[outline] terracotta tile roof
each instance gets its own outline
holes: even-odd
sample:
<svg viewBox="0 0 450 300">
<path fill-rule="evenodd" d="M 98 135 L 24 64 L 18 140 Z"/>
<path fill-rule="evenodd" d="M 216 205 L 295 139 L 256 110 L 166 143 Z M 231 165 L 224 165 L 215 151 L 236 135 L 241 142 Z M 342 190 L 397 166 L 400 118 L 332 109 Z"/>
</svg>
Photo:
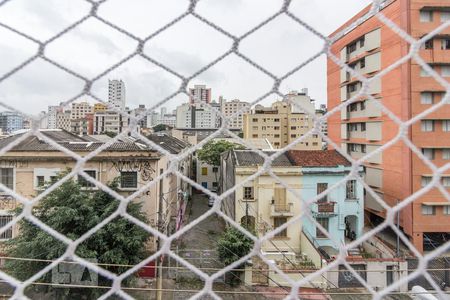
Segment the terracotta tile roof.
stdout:
<svg viewBox="0 0 450 300">
<path fill-rule="evenodd" d="M 262 166 L 264 163 L 264 158 L 257 153 L 251 150 L 233 150 L 235 157 L 237 166 Z M 279 156 L 275 158 L 271 165 L 275 167 L 280 166 L 293 166 L 285 153 L 284 153 Z M 263 152 L 269 156 L 275 153 L 274 151 L 265 151 Z"/>
<path fill-rule="evenodd" d="M 288 159 L 289 158 L 293 165 L 297 166 L 308 167 L 332 167 L 340 165 L 347 166 L 351 166 L 351 164 L 348 160 L 335 150 L 291 150 L 287 152 Z"/>
<path fill-rule="evenodd" d="M 105 144 L 105 141 L 100 141 L 95 139 L 95 136 L 87 137 L 81 137 L 64 130 L 42 130 L 40 132 L 63 147 L 73 151 L 92 151 Z M 53 146 L 33 135 L 26 138 L 10 150 L 12 151 L 58 151 Z M 154 151 L 149 145 L 132 138 L 125 138 L 117 140 L 104 151 Z M 180 153 L 188 144 L 173 137 L 168 136 L 150 135 L 149 139 L 172 153 Z M 25 132 L 17 134 L 1 139 L 0 140 L 0 149 L 6 146 L 22 136 Z"/>
</svg>

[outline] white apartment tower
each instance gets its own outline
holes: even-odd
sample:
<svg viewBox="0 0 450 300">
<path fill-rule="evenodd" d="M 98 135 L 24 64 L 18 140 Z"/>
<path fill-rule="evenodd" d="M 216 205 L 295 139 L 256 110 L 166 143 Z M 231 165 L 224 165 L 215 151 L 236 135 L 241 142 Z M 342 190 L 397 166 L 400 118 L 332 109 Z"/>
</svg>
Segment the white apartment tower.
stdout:
<svg viewBox="0 0 450 300">
<path fill-rule="evenodd" d="M 57 113 L 63 111 L 63 107 L 60 103 L 60 105 L 48 106 L 47 121 L 47 126 L 45 126 L 49 129 L 54 129 L 58 128 L 57 125 Z"/>
<path fill-rule="evenodd" d="M 125 98 L 125 86 L 123 81 L 114 79 L 115 80 L 109 80 L 108 95 L 109 103 L 115 107 L 113 108 L 124 110 L 126 101 Z"/>
<path fill-rule="evenodd" d="M 245 108 L 249 108 L 250 104 L 247 102 L 241 101 L 237 99 L 230 101 L 226 101 L 221 96 L 220 98 L 220 108 L 221 112 L 226 116 L 224 117 L 230 117 L 232 116 L 239 111 L 243 110 Z M 233 117 L 230 121 L 228 128 L 233 129 L 242 129 L 243 127 L 243 113 L 239 113 L 238 115 Z"/>
</svg>

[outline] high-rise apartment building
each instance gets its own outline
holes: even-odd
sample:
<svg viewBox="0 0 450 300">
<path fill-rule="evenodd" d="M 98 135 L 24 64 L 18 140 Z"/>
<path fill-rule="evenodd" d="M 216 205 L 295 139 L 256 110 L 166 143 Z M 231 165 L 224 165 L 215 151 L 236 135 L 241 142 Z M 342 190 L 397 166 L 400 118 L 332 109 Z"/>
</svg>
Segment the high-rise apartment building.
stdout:
<svg viewBox="0 0 450 300">
<path fill-rule="evenodd" d="M 445 89 L 413 60 L 409 60 L 377 79 L 373 80 L 368 91 L 373 98 L 362 96 L 358 98 L 339 114 L 333 114 L 328 120 L 328 136 L 353 157 L 358 158 L 379 148 L 398 136 L 398 125 L 377 106 L 377 102 L 381 103 L 403 121 L 411 119 L 442 99 Z M 331 48 L 332 53 L 348 65 L 369 79 L 408 54 L 411 48 L 410 44 L 388 26 L 375 17 L 370 15 L 370 7 L 367 7 L 335 31 L 331 36 L 336 39 Z M 388 206 L 393 206 L 407 198 L 430 182 L 432 171 L 401 140 L 365 162 L 365 181 Z M 430 250 L 450 239 L 450 204 L 438 190 L 434 188 L 402 209 L 400 213 L 400 226 L 419 251 Z M 450 19 L 450 1 L 389 0 L 382 3 L 382 11 L 385 16 L 414 38 L 419 39 Z M 437 111 L 427 115 L 409 128 L 408 137 L 436 166 L 442 166 L 450 161 L 450 105 L 445 105 Z M 330 110 L 357 94 L 361 88 L 361 82 L 328 58 L 328 106 Z M 420 57 L 445 79 L 450 80 L 450 28 L 448 27 L 426 41 L 419 53 Z M 365 205 L 366 221 L 376 225 L 386 217 L 386 212 L 370 193 L 366 192 Z M 450 170 L 446 170 L 442 180 L 443 187 L 448 190 L 450 186 Z M 353 22 L 362 17 L 365 21 L 348 28 Z"/>
<path fill-rule="evenodd" d="M 94 114 L 93 123 L 93 133 L 94 135 L 110 133 L 118 134 L 124 131 L 129 125 L 130 119 L 127 117 L 114 111 L 101 111 L 103 112 L 98 112 Z"/>
<path fill-rule="evenodd" d="M 61 111 L 57 112 L 56 117 L 56 128 L 59 129 L 63 129 L 69 131 L 71 131 L 71 111 L 69 110 L 65 111 Z"/>
<path fill-rule="evenodd" d="M 220 125 L 220 116 L 217 111 L 220 111 L 220 104 L 215 102 L 207 104 L 198 104 L 191 105 L 187 103 L 181 105 L 177 107 L 176 112 L 176 128 L 195 128 L 200 129 L 205 128 L 218 128 Z"/>
<path fill-rule="evenodd" d="M 57 114 L 58 112 L 62 112 L 64 109 L 61 103 L 59 104 L 61 105 L 49 106 L 48 105 L 47 120 L 47 128 L 50 129 L 56 129 L 57 127 Z"/>
<path fill-rule="evenodd" d="M 85 118 L 87 114 L 92 114 L 94 111 L 94 107 L 92 106 L 87 102 L 82 102 L 78 103 L 72 103 L 71 114 L 71 119 L 80 119 Z"/>
<path fill-rule="evenodd" d="M 205 85 L 195 85 L 194 88 L 190 88 L 189 90 L 190 98 L 190 102 L 191 104 L 198 103 L 210 103 L 211 101 L 211 89 L 206 87 Z"/>
<path fill-rule="evenodd" d="M 243 122 L 243 131 L 244 139 L 257 138 L 266 138 L 272 144 L 274 148 L 279 149 L 283 148 L 301 137 L 314 128 L 314 120 L 315 110 L 313 101 L 308 97 L 295 97 L 300 93 L 292 92 L 281 101 L 274 102 L 271 107 L 265 107 L 261 105 L 256 105 L 252 112 L 244 115 Z M 301 150 L 318 150 L 322 149 L 322 140 L 318 134 L 313 134 L 295 145 L 292 149 Z M 299 106 L 294 108 L 293 101 Z M 303 112 L 299 111 L 300 104 Z M 311 115 L 305 112 L 311 112 Z"/>
<path fill-rule="evenodd" d="M 3 134 L 8 134 L 13 132 L 24 128 L 24 120 L 23 116 L 19 113 L 11 111 L 3 111 L 5 112 L 0 112 L 0 128 Z"/>
<path fill-rule="evenodd" d="M 220 107 L 222 114 L 226 117 L 230 117 L 237 113 L 237 112 L 250 107 L 250 104 L 247 102 L 241 101 L 237 99 L 230 101 L 226 101 L 225 99 L 221 98 L 220 97 L 219 104 L 220 102 Z M 238 115 L 233 117 L 230 121 L 228 128 L 238 129 L 242 129 L 243 127 L 243 117 L 244 113 L 239 113 Z"/>
<path fill-rule="evenodd" d="M 113 79 L 115 80 L 109 80 L 108 93 L 108 100 L 111 105 L 115 108 L 123 110 L 125 109 L 126 101 L 125 94 L 126 96 L 125 86 L 124 82 L 121 80 L 117 80 Z"/>
</svg>

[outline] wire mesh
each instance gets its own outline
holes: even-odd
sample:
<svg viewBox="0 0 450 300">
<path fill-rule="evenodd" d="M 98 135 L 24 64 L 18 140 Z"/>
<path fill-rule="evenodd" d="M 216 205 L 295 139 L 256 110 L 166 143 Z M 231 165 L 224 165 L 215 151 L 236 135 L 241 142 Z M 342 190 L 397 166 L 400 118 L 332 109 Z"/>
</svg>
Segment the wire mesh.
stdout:
<svg viewBox="0 0 450 300">
<path fill-rule="evenodd" d="M 413 124 L 441 108 L 450 101 L 450 83 L 428 65 L 419 55 L 419 49 L 428 40 L 450 26 L 448 20 L 417 41 L 405 32 L 395 23 L 384 15 L 381 10 L 386 1 L 374 0 L 369 13 L 366 17 L 374 16 L 410 44 L 410 51 L 406 56 L 369 78 L 350 67 L 331 52 L 332 44 L 348 31 L 364 21 L 361 17 L 329 39 L 290 11 L 291 0 L 284 0 L 282 6 L 270 16 L 243 34 L 236 36 L 197 12 L 196 7 L 199 1 L 191 0 L 187 10 L 154 32 L 142 38 L 102 17 L 98 13 L 99 8 L 109 1 L 84 0 L 90 7 L 89 12 L 50 38 L 41 40 L 0 21 L 0 27 L 19 35 L 38 46 L 36 53 L 0 77 L 0 84 L 39 58 L 82 81 L 84 86 L 78 94 L 66 100 L 62 105 L 68 105 L 83 96 L 89 96 L 130 120 L 131 126 L 94 151 L 83 157 L 67 149 L 40 132 L 39 125 L 43 118 L 29 115 L 2 101 L 1 105 L 9 110 L 18 112 L 33 120 L 32 129 L 0 151 L 0 155 L 4 155 L 28 137 L 35 136 L 76 161 L 75 167 L 59 181 L 44 192 L 30 200 L 2 184 L 0 188 L 23 205 L 24 210 L 0 230 L 0 235 L 22 220 L 27 220 L 68 246 L 66 252 L 23 283 L 0 270 L 0 278 L 15 288 L 12 298 L 21 299 L 26 298 L 25 289 L 64 260 L 70 259 L 112 280 L 113 284 L 99 299 L 105 299 L 115 294 L 125 299 L 133 299 L 121 285 L 124 279 L 163 255 L 168 255 L 204 281 L 204 287 L 192 297 L 197 298 L 207 295 L 216 299 L 221 298 L 213 289 L 213 282 L 253 257 L 258 257 L 292 287 L 287 298 L 298 299 L 300 288 L 338 265 L 344 265 L 374 299 L 380 299 L 395 291 L 403 284 L 423 274 L 442 299 L 447 297 L 425 270 L 428 262 L 442 254 L 450 247 L 450 241 L 425 256 L 419 253 L 404 234 L 394 225 L 396 213 L 432 189 L 437 187 L 449 202 L 449 193 L 441 182 L 442 175 L 450 169 L 449 163 L 439 167 L 435 166 L 408 137 L 408 132 Z M 284 80 L 324 54 L 337 65 L 362 82 L 362 88 L 358 93 L 320 117 L 313 115 L 314 128 L 278 152 L 271 155 L 255 148 L 227 128 L 232 119 L 247 111 L 246 107 L 227 118 L 222 112 L 211 107 L 222 120 L 221 127 L 197 145 L 178 155 L 173 154 L 135 131 L 139 121 L 152 111 L 179 95 L 189 95 L 188 83 L 232 54 L 243 60 L 271 79 L 274 85 L 268 91 L 251 102 L 251 107 L 272 94 L 284 98 L 279 86 Z M 306 275 L 299 281 L 294 280 L 260 252 L 263 241 L 267 242 L 289 226 L 306 217 L 313 223 L 329 238 L 334 239 L 306 210 L 278 228 L 268 230 L 262 237 L 256 237 L 220 210 L 221 201 L 249 182 L 263 174 L 268 174 L 304 203 L 303 207 L 307 207 L 353 178 L 363 185 L 365 189 L 386 211 L 386 218 L 384 222 L 349 244 L 341 245 L 338 258 L 326 267 Z M 380 102 L 375 101 L 380 108 L 398 127 L 398 135 L 383 146 L 357 160 L 352 157 L 321 131 L 322 126 L 332 114 L 339 112 L 363 96 L 374 100 L 369 91 L 370 84 L 409 60 L 413 60 L 444 88 L 446 93 L 442 100 L 409 120 L 403 121 Z M 75 175 L 81 175 L 88 181 L 120 201 L 120 205 L 115 212 L 77 239 L 73 240 L 57 232 L 32 214 L 32 207 Z M 156 185 L 158 181 L 171 173 L 216 200 L 213 208 L 172 235 L 167 235 L 127 214 L 126 206 L 142 192 Z M 113 107 L 92 92 L 92 85 L 102 77 L 134 58 L 140 57 L 167 71 L 182 82 L 177 91 L 156 103 L 145 112 L 132 117 L 126 112 Z M 277 157 L 313 135 L 318 135 L 352 163 L 352 171 L 342 180 L 311 199 L 304 199 L 272 171 L 271 164 Z M 91 159 L 128 134 L 135 136 L 157 151 L 168 157 L 170 164 L 167 170 L 126 198 L 83 171 L 83 166 Z M 213 139 L 225 133 L 264 158 L 264 164 L 260 170 L 232 188 L 217 195 L 186 176 L 178 170 L 178 164 Z M 93 19 L 135 41 L 137 45 L 135 49 L 100 73 L 89 78 L 46 56 L 46 50 L 50 45 L 88 20 Z M 185 76 L 176 70 L 149 56 L 143 50 L 147 43 L 187 17 L 192 17 L 231 40 L 233 46 L 189 76 Z M 281 15 L 285 16 L 323 41 L 323 49 L 281 76 L 277 76 L 240 51 L 239 46 L 244 40 Z M 75 254 L 77 246 L 118 216 L 125 218 L 162 241 L 158 251 L 120 275 L 115 274 Z M 249 254 L 211 275 L 181 257 L 171 249 L 171 244 L 206 219 L 216 214 L 254 241 L 254 248 Z M 359 171 L 364 162 L 382 152 L 397 142 L 404 142 L 433 172 L 432 180 L 422 189 L 406 198 L 393 207 L 388 206 L 360 176 Z M 346 260 L 346 252 L 389 226 L 418 258 L 418 268 L 382 290 L 374 290 Z M 5 0 L 0 3 L 0 10 L 14 1 Z"/>
</svg>

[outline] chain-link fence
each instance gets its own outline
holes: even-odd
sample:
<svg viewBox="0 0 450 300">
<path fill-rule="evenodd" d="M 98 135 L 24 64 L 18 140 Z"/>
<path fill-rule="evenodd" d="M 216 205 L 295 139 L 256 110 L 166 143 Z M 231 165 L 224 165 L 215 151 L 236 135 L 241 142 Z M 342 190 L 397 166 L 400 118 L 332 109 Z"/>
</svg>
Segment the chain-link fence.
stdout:
<svg viewBox="0 0 450 300">
<path fill-rule="evenodd" d="M 22 210 L 2 226 L 1 235 L 24 219 L 66 246 L 64 253 L 23 282 L 5 272 L 0 272 L 1 279 L 11 287 L 11 298 L 26 299 L 25 290 L 64 261 L 71 260 L 112 281 L 111 285 L 102 291 L 101 300 L 115 295 L 125 299 L 132 299 L 132 292 L 123 286 L 126 279 L 152 262 L 162 261 L 162 257 L 170 257 L 171 263 L 177 262 L 177 268 L 183 267 L 202 281 L 202 288 L 195 292 L 194 298 L 208 297 L 219 298 L 224 295 L 215 292 L 213 283 L 223 278 L 225 274 L 243 266 L 253 259 L 254 266 L 258 271 L 256 282 L 276 283 L 282 290 L 281 296 L 298 300 L 305 286 L 316 288 L 333 287 L 334 283 L 342 283 L 343 287 L 363 287 L 364 291 L 359 293 L 381 299 L 399 290 L 401 286 L 420 277 L 442 299 L 448 299 L 448 294 L 442 286 L 440 281 L 448 281 L 448 263 L 436 265 L 446 270 L 427 273 L 428 263 L 433 262 L 448 250 L 450 243 L 446 242 L 424 256 L 418 252 L 404 233 L 395 225 L 397 213 L 432 189 L 437 188 L 445 201 L 450 201 L 448 186 L 442 183 L 442 176 L 449 173 L 450 163 L 438 167 L 411 141 L 409 133 L 413 125 L 425 117 L 440 110 L 448 109 L 450 84 L 442 75 L 437 73 L 419 54 L 419 50 L 434 36 L 441 35 L 450 25 L 450 21 L 446 21 L 426 33 L 418 40 L 409 35 L 393 20 L 384 15 L 382 10 L 390 1 L 375 0 L 367 13 L 329 37 L 325 36 L 290 11 L 291 1 L 285 0 L 277 11 L 243 34 L 236 36 L 197 12 L 196 7 L 200 1 L 191 0 L 186 10 L 147 36 L 140 37 L 99 15 L 98 10 L 109 1 L 84 0 L 90 7 L 89 12 L 50 38 L 43 40 L 38 39 L 0 20 L 0 28 L 18 35 L 37 46 L 37 50 L 32 56 L 0 76 L 0 83 L 5 82 L 32 63 L 40 59 L 69 74 L 85 84 L 79 93 L 65 100 L 63 105 L 67 105 L 84 96 L 89 96 L 129 121 L 130 125 L 122 132 L 85 155 L 80 155 L 57 142 L 38 129 L 43 116 L 33 116 L 17 110 L 6 98 L 0 104 L 8 110 L 18 112 L 32 120 L 31 130 L 19 136 L 0 150 L 0 155 L 4 156 L 32 135 L 72 159 L 74 167 L 50 187 L 31 200 L 6 184 L 0 185 L 3 192 L 12 197 L 21 204 Z M 248 108 L 244 108 L 227 117 L 218 109 L 210 107 L 221 119 L 220 128 L 197 144 L 178 153 L 174 153 L 135 130 L 140 120 L 157 108 L 180 95 L 191 96 L 187 84 L 231 55 L 235 55 L 272 80 L 271 89 L 251 102 L 252 107 L 270 95 L 278 95 L 282 100 L 285 96 L 279 86 L 290 76 L 300 70 L 321 55 L 326 55 L 331 63 L 337 65 L 361 82 L 361 89 L 349 99 L 332 108 L 322 116 L 309 115 L 315 121 L 312 129 L 279 151 L 269 152 L 261 151 L 229 129 L 229 123 L 243 113 L 248 113 Z M 322 131 L 323 124 L 331 117 L 357 101 L 359 97 L 375 100 L 370 91 L 370 85 L 396 68 L 410 60 L 415 62 L 439 84 L 445 94 L 440 101 L 409 119 L 396 115 L 379 101 L 373 102 L 399 129 L 396 137 L 357 160 L 352 157 Z M 76 238 L 65 236 L 39 219 L 33 212 L 33 207 L 75 176 L 80 176 L 89 183 L 116 199 L 120 203 L 114 211 L 85 233 Z M 91 91 L 95 82 L 135 57 L 139 57 L 161 68 L 181 81 L 178 90 L 137 115 L 131 115 L 113 106 Z M 48 47 L 85 22 L 92 19 L 136 42 L 137 46 L 130 53 L 95 76 L 88 77 L 49 57 L 46 53 Z M 303 197 L 273 171 L 273 165 L 284 153 L 316 134 L 351 163 L 350 172 L 340 180 L 309 199 Z M 187 76 L 148 55 L 144 50 L 146 44 L 180 22 L 187 17 L 193 18 L 222 35 L 231 41 L 232 46 L 192 74 Z M 223 135 L 231 137 L 261 157 L 263 162 L 255 173 L 218 195 L 207 189 L 180 170 L 180 164 L 210 141 Z M 240 44 L 279 16 L 287 17 L 297 26 L 307 30 L 323 42 L 323 49 L 300 64 L 291 66 L 289 71 L 279 77 L 240 51 Z M 334 239 L 324 228 L 324 223 L 311 216 L 310 205 L 345 184 L 350 180 L 356 180 L 364 189 L 385 211 L 385 219 L 370 230 L 346 244 Z M 172 233 L 158 230 L 155 219 L 152 226 L 129 214 L 126 206 L 143 193 L 160 184 L 169 176 L 173 176 L 215 200 L 214 206 L 184 226 L 173 226 L 179 229 Z M 138 189 L 125 196 L 93 177 L 84 170 L 84 165 L 130 134 L 148 149 L 156 151 L 167 158 L 168 166 L 162 173 L 156 170 L 151 179 Z M 301 214 L 291 216 L 287 222 L 275 228 L 263 225 L 268 222 L 259 219 L 257 237 L 220 209 L 222 201 L 259 176 L 266 174 L 301 202 Z M 365 182 L 361 175 L 361 168 L 367 160 L 374 157 L 398 142 L 404 143 L 430 170 L 430 180 L 423 188 L 403 199 L 393 206 L 386 205 L 377 192 Z M 370 18 L 375 18 L 410 45 L 405 57 L 367 78 L 331 52 L 331 47 L 341 37 Z M 120 217 L 146 231 L 158 244 L 156 251 L 150 256 L 119 274 L 113 272 L 76 254 L 78 247 L 114 219 Z M 253 242 L 253 249 L 228 266 L 215 270 L 204 270 L 187 257 L 188 251 L 182 249 L 183 255 L 173 249 L 173 245 L 188 232 L 211 216 L 222 218 L 228 225 L 236 228 Z M 370 240 L 373 246 L 377 234 L 388 227 L 399 238 L 401 244 L 417 257 L 412 270 L 395 270 L 404 275 L 397 278 L 390 277 L 390 285 L 384 288 L 377 288 L 367 282 L 370 274 L 365 265 L 348 261 L 348 253 L 361 244 Z M 284 248 L 281 252 L 283 264 L 278 264 L 260 249 L 284 232 L 288 227 L 307 219 L 325 236 L 340 247 L 335 256 L 326 266 L 310 263 L 307 257 L 299 257 L 300 265 L 292 262 L 299 254 Z M 16 1 L 4 0 L 0 4 L 0 11 Z M 434 279 L 435 274 L 446 274 L 439 282 Z M 449 2 L 441 1 L 440 6 L 448 6 L 441 11 L 448 11 Z M 333 272 L 340 275 L 335 282 L 329 275 Z M 445 137 L 444 146 L 450 147 L 449 138 Z M 321 12 L 310 12 L 319 18 Z M 442 60 L 448 60 L 448 53 Z M 162 289 L 161 285 L 154 290 Z"/>
</svg>

